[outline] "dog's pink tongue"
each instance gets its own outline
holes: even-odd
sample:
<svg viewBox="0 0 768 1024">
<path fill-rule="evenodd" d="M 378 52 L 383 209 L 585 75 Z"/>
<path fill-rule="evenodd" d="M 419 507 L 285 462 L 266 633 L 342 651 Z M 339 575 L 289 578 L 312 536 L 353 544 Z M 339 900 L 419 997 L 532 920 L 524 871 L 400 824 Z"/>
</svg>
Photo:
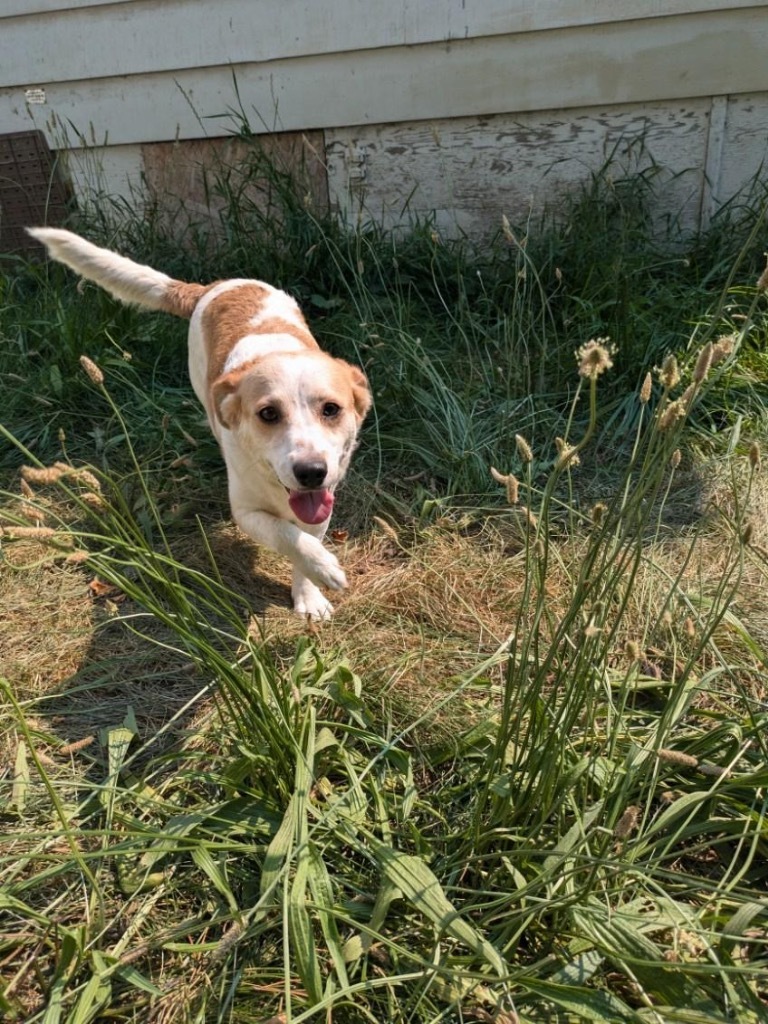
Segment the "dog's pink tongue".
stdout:
<svg viewBox="0 0 768 1024">
<path fill-rule="evenodd" d="M 315 525 L 322 523 L 330 516 L 333 508 L 334 497 L 331 491 L 327 489 L 308 491 L 290 491 L 288 500 L 290 507 L 296 517 L 304 523 Z"/>
</svg>

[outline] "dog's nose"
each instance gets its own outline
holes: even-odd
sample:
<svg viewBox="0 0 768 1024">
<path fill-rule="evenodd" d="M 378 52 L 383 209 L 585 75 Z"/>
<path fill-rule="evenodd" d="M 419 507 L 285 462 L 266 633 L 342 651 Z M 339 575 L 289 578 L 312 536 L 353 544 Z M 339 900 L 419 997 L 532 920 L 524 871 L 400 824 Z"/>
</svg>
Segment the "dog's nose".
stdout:
<svg viewBox="0 0 768 1024">
<path fill-rule="evenodd" d="M 322 486 L 327 474 L 327 466 L 324 461 L 319 460 L 296 463 L 293 468 L 294 475 L 300 486 L 307 488 L 318 488 Z"/>
</svg>

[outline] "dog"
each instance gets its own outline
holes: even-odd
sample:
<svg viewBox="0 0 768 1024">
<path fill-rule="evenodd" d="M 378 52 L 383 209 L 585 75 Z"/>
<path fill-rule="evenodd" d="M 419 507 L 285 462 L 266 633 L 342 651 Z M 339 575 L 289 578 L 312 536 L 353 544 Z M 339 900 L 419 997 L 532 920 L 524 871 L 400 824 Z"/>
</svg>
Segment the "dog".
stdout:
<svg viewBox="0 0 768 1024">
<path fill-rule="evenodd" d="M 94 244 L 67 230 L 52 228 L 28 228 L 29 234 L 45 246 L 50 256 L 100 286 L 122 302 L 189 318 L 188 355 L 190 380 L 226 463 L 230 506 L 235 522 L 248 537 L 288 558 L 293 562 L 292 596 L 295 613 L 305 618 L 328 619 L 334 608 L 318 587 L 340 590 L 346 586 L 346 576 L 336 556 L 321 543 L 329 525 L 336 489 L 345 476 L 361 425 L 371 406 L 371 392 L 362 370 L 320 350 L 296 302 L 284 292 L 258 280 L 232 279 L 205 285 L 182 282 Z"/>
</svg>

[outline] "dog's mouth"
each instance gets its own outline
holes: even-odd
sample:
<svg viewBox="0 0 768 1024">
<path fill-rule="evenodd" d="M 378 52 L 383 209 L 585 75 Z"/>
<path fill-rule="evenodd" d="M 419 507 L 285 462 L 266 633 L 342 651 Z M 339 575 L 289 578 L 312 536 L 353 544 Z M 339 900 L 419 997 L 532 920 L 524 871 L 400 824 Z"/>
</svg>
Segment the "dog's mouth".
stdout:
<svg viewBox="0 0 768 1024">
<path fill-rule="evenodd" d="M 288 495 L 289 506 L 296 517 L 302 522 L 312 525 L 316 525 L 325 521 L 330 517 L 334 503 L 334 495 L 328 488 L 314 490 L 289 490 Z"/>
</svg>

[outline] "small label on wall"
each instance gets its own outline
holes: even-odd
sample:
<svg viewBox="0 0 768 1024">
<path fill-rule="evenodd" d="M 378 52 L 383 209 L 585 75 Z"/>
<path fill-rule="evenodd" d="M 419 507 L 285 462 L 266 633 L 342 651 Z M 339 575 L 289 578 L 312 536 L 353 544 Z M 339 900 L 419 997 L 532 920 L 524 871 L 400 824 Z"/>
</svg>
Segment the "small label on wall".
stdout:
<svg viewBox="0 0 768 1024">
<path fill-rule="evenodd" d="M 41 105 L 46 103 L 46 96 L 45 89 L 41 88 L 30 88 L 25 90 L 25 100 L 27 104 L 34 105 Z"/>
</svg>

